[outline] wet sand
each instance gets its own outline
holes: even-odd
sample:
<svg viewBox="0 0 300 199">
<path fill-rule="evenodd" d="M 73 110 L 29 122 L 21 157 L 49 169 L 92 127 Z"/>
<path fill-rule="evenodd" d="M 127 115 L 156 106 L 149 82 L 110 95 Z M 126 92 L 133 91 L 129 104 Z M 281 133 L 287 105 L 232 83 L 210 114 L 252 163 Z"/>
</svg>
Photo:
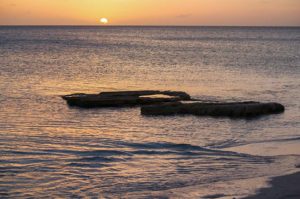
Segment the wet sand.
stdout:
<svg viewBox="0 0 300 199">
<path fill-rule="evenodd" d="M 300 198 L 300 184 L 299 186 L 300 178 L 300 172 L 297 173 L 273 178 L 270 182 L 271 187 L 268 188 L 264 188 L 260 189 L 256 195 L 247 197 L 244 199 L 280 199 L 296 199 Z"/>
<path fill-rule="evenodd" d="M 296 199 L 300 198 L 300 173 L 298 169 L 300 170 L 300 161 L 299 157 L 300 153 L 300 144 L 299 139 L 292 140 L 287 141 L 287 140 L 256 143 L 234 147 L 227 148 L 226 150 L 254 155 L 263 156 L 273 156 L 290 157 L 290 159 L 286 159 L 286 169 L 289 170 L 288 167 L 293 170 L 294 167 L 296 167 L 294 171 L 298 173 L 275 177 L 270 179 L 268 187 L 258 189 L 255 195 L 245 197 L 245 199 Z"/>
</svg>

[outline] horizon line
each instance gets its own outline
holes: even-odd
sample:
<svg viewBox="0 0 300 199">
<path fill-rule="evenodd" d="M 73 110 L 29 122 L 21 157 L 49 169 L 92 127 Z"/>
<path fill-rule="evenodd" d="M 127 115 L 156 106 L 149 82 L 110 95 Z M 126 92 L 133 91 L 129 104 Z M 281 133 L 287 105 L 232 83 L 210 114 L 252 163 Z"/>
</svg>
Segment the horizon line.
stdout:
<svg viewBox="0 0 300 199">
<path fill-rule="evenodd" d="M 0 27 L 64 27 L 62 26 L 67 27 L 265 27 L 274 28 L 278 27 L 280 28 L 284 27 L 299 28 L 300 26 L 300 25 L 95 25 L 79 25 L 63 24 L 58 25 L 50 24 L 51 25 L 43 24 L 39 24 L 35 25 L 35 24 L 22 25 L 8 24 L 10 25 L 4 24 L 0 24 Z"/>
</svg>

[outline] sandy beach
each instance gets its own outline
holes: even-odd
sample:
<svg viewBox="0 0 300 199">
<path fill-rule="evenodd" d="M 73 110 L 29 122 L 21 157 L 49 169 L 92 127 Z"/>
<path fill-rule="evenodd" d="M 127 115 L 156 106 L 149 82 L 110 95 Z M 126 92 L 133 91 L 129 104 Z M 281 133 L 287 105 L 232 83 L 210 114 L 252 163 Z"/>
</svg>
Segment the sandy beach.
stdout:
<svg viewBox="0 0 300 199">
<path fill-rule="evenodd" d="M 285 140 L 256 143 L 234 147 L 228 148 L 225 150 L 234 151 L 240 153 L 262 156 L 276 157 L 287 158 L 285 162 L 285 168 L 291 167 L 291 171 L 289 175 L 284 175 L 271 178 L 268 182 L 268 186 L 258 189 L 255 194 L 244 198 L 249 199 L 263 199 L 296 198 L 300 198 L 300 193 L 299 184 L 300 180 L 299 163 L 299 157 L 298 159 L 300 153 L 299 148 L 299 142 L 296 138 L 296 140 Z M 293 171 L 292 167 L 297 168 Z"/>
<path fill-rule="evenodd" d="M 300 177 L 300 172 L 296 172 L 298 173 L 273 178 L 270 182 L 271 187 L 265 188 L 260 189 L 256 195 L 247 197 L 244 199 L 279 199 L 279 198 L 283 199 L 287 198 L 292 199 L 296 199 L 300 198 L 300 191 L 299 187 Z"/>
</svg>

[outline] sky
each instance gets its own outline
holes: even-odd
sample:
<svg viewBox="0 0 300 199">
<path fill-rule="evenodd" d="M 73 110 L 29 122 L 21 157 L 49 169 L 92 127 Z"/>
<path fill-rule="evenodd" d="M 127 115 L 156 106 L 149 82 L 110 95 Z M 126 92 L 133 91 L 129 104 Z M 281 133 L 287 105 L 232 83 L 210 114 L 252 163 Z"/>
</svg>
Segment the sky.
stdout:
<svg viewBox="0 0 300 199">
<path fill-rule="evenodd" d="M 236 26 L 300 26 L 300 0 L 0 0 L 0 25 L 101 25 L 100 18 L 107 18 L 109 21 L 108 25 L 206 25 L 213 26 L 217 25 Z"/>
</svg>

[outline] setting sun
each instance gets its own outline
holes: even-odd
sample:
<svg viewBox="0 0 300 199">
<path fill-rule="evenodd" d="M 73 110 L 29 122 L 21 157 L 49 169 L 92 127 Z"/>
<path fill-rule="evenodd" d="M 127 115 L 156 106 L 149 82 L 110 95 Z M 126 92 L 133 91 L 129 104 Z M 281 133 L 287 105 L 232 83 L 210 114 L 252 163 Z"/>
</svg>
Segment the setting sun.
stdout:
<svg viewBox="0 0 300 199">
<path fill-rule="evenodd" d="M 108 19 L 106 18 L 101 18 L 100 21 L 102 24 L 107 24 L 108 23 Z"/>
<path fill-rule="evenodd" d="M 189 0 L 185 1 L 179 0 L 165 0 L 161 1 L 145 0 L 141 1 L 131 0 L 91 0 L 87 1 L 75 0 L 70 1 L 52 0 L 44 0 L 40 1 L 32 0 L 14 0 L 8 1 L 0 0 L 0 25 L 100 25 L 166 25 L 187 25 L 230 26 L 234 25 L 243 26 L 299 26 L 300 0 L 274 0 L 270 1 L 258 0 L 226 0 L 222 1 L 214 0 Z"/>
</svg>

